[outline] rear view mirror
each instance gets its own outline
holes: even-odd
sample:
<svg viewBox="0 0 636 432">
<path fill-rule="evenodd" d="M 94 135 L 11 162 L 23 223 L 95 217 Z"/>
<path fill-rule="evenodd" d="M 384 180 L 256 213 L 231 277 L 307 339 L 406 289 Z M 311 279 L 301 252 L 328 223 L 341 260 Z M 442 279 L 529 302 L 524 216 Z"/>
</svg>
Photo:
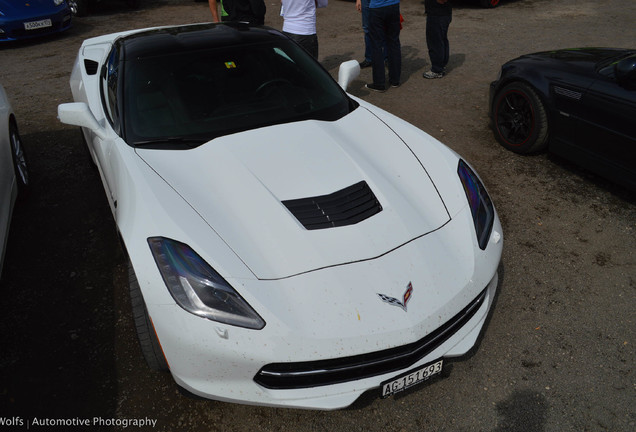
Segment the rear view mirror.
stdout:
<svg viewBox="0 0 636 432">
<path fill-rule="evenodd" d="M 618 82 L 621 86 L 629 90 L 636 90 L 636 55 L 632 55 L 628 57 L 621 60 L 615 64 L 615 75 Z"/>
<path fill-rule="evenodd" d="M 61 122 L 67 124 L 88 128 L 100 138 L 105 139 L 105 132 L 88 107 L 86 103 L 80 102 L 73 103 L 69 103 L 58 105 L 58 117 Z"/>
<path fill-rule="evenodd" d="M 346 91 L 349 84 L 359 76 L 360 72 L 360 66 L 357 60 L 351 60 L 344 62 L 340 65 L 338 75 L 338 84 Z"/>
</svg>

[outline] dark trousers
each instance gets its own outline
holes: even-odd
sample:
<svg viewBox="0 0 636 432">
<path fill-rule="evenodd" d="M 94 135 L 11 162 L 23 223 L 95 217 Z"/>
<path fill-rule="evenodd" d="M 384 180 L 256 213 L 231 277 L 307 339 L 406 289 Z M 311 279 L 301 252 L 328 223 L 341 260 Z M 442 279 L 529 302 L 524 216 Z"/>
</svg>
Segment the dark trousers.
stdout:
<svg viewBox="0 0 636 432">
<path fill-rule="evenodd" d="M 431 70 L 436 73 L 443 73 L 449 60 L 449 52 L 448 29 L 452 20 L 452 15 L 446 15 L 440 16 L 432 15 L 427 15 L 426 38 L 429 55 L 432 65 Z"/>
<path fill-rule="evenodd" d="M 300 35 L 286 32 L 282 32 L 287 36 L 293 40 L 301 46 L 311 55 L 316 59 L 318 59 L 318 41 L 317 34 L 309 35 Z"/>
<path fill-rule="evenodd" d="M 385 74 L 383 44 L 386 48 L 386 59 L 388 63 L 389 81 L 392 84 L 399 84 L 401 73 L 401 46 L 399 37 L 400 33 L 400 9 L 398 4 L 377 8 L 369 8 L 369 33 L 373 43 L 372 52 L 372 66 L 373 84 L 383 86 L 387 83 Z"/>
<path fill-rule="evenodd" d="M 365 47 L 365 60 L 371 62 L 372 62 L 372 41 L 369 32 L 369 0 L 361 0 L 361 4 L 362 26 L 364 35 Z"/>
</svg>

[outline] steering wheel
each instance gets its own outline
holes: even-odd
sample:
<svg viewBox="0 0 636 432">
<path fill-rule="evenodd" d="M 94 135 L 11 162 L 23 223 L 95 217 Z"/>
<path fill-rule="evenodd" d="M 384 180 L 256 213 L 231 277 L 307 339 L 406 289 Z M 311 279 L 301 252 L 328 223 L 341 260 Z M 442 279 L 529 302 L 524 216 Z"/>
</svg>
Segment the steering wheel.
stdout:
<svg viewBox="0 0 636 432">
<path fill-rule="evenodd" d="M 276 85 L 290 84 L 292 83 L 288 80 L 283 78 L 273 78 L 263 83 L 257 88 L 255 92 L 258 93 L 263 91 L 267 88 L 271 86 Z"/>
</svg>

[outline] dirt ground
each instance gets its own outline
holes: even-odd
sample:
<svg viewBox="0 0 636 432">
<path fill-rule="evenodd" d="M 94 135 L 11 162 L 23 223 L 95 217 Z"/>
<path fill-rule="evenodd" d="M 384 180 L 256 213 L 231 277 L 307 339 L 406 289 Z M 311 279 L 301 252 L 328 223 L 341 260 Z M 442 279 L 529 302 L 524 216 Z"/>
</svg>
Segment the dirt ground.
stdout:
<svg viewBox="0 0 636 432">
<path fill-rule="evenodd" d="M 505 151 L 495 142 L 487 120 L 487 90 L 503 62 L 526 52 L 583 46 L 635 47 L 636 37 L 636 3 L 632 0 L 509 0 L 493 11 L 479 8 L 476 0 L 454 0 L 454 16 L 450 31 L 451 50 L 450 73 L 442 80 L 426 81 L 420 76 L 430 65 L 425 46 L 425 15 L 421 0 L 402 0 L 403 85 L 383 94 L 369 93 L 364 87 L 372 72 L 366 68 L 349 90 L 424 129 L 467 158 L 483 177 L 501 216 L 505 237 L 502 278 L 497 304 L 476 354 L 453 365 L 452 375 L 388 400 L 365 398 L 348 410 L 321 412 L 253 407 L 182 397 L 169 375 L 151 373 L 145 366 L 135 337 L 126 284 L 125 261 L 97 172 L 89 164 L 77 130 L 56 121 L 56 105 L 71 100 L 68 81 L 73 61 L 82 39 L 114 31 L 158 25 L 209 21 L 208 4 L 185 0 L 143 0 L 140 10 L 129 12 L 123 2 L 103 2 L 91 16 L 75 19 L 72 30 L 58 37 L 0 47 L 0 80 L 12 99 L 32 168 L 31 194 L 16 208 L 0 289 L 0 419 L 21 419 L 25 426 L 14 428 L 0 425 L 1 430 L 48 430 L 33 424 L 33 419 L 103 419 L 102 423 L 89 428 L 69 427 L 65 430 L 246 431 L 579 431 L 636 431 L 636 196 L 551 155 L 524 157 Z M 363 47 L 360 19 L 353 2 L 334 0 L 317 14 L 321 63 L 335 75 L 342 60 L 362 59 Z M 278 0 L 267 0 L 266 24 L 281 29 Z M 154 428 L 123 427 L 122 419 L 156 419 Z"/>
</svg>

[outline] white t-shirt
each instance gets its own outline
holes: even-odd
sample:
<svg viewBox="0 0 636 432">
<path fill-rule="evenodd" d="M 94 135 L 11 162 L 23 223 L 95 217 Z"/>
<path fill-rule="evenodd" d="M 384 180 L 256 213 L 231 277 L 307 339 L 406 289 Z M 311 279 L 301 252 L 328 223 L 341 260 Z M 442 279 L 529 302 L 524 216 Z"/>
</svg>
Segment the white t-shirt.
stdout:
<svg viewBox="0 0 636 432">
<path fill-rule="evenodd" d="M 282 0 L 282 13 L 284 20 L 282 31 L 299 35 L 311 35 L 316 34 L 316 0 Z"/>
</svg>

